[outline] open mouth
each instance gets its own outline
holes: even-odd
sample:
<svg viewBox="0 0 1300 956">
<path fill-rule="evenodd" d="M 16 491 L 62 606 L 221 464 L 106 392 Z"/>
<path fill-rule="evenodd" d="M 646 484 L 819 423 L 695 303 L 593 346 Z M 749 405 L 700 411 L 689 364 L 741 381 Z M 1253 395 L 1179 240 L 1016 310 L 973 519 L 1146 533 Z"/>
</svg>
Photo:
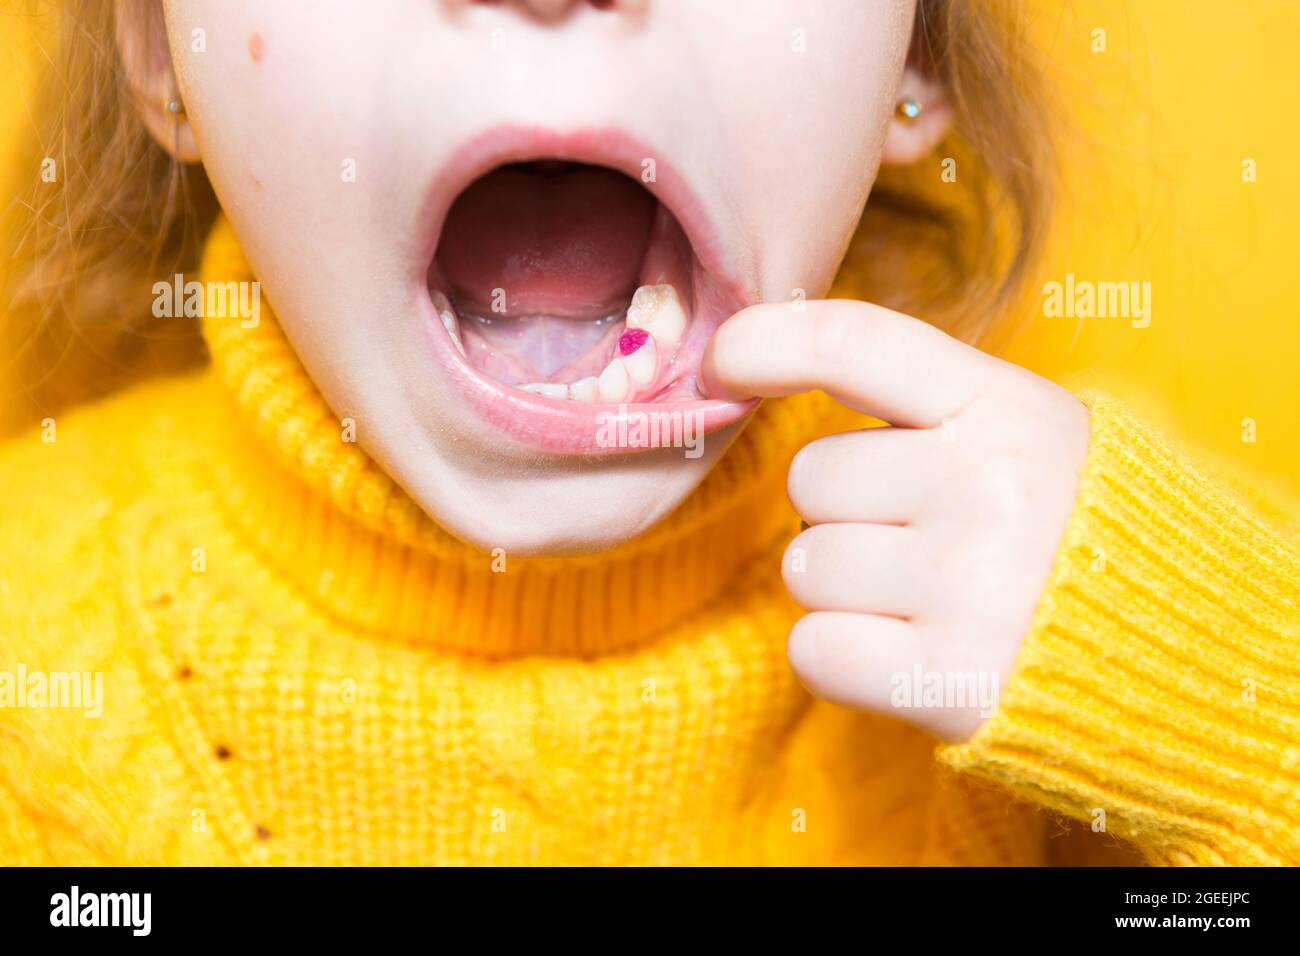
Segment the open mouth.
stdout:
<svg viewBox="0 0 1300 956">
<path fill-rule="evenodd" d="M 699 365 L 711 335 L 726 318 L 746 304 L 717 270 L 706 267 L 682 222 L 663 200 L 637 178 L 609 166 L 544 155 L 537 158 L 509 159 L 483 171 L 450 200 L 427 274 L 428 295 L 441 333 L 445 364 L 459 374 L 490 419 L 516 435 L 548 449 L 586 453 L 613 450 L 596 441 L 597 423 L 603 415 L 675 411 L 700 415 L 706 432 L 741 418 L 752 406 L 706 400 L 698 383 Z"/>
</svg>

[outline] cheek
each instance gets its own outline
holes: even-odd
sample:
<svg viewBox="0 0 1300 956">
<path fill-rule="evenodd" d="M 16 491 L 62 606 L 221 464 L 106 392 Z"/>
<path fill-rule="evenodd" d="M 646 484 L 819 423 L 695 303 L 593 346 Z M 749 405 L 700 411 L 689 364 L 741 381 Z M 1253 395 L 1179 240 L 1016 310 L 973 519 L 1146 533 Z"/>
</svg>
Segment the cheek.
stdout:
<svg viewBox="0 0 1300 956">
<path fill-rule="evenodd" d="M 392 25 L 367 14 L 366 5 L 333 3 L 328 14 L 308 16 L 289 4 L 222 3 L 218 16 L 211 3 L 186 5 L 184 17 L 171 21 L 174 57 L 183 59 L 183 90 L 207 173 L 254 266 L 279 306 L 280 317 L 290 324 L 303 315 L 320 315 L 328 302 L 341 302 L 349 289 L 360 296 L 364 279 L 374 285 L 393 263 L 392 245 L 375 237 L 400 233 L 399 219 L 410 206 L 409 196 L 395 195 L 410 178 L 395 174 L 390 145 L 397 139 L 392 126 L 400 115 L 381 106 L 399 93 L 385 88 L 397 72 L 384 62 L 384 35 L 392 36 Z M 197 28 L 205 31 L 206 50 L 197 53 L 183 46 Z M 397 285 L 388 281 L 383 290 L 391 293 Z M 383 262 L 370 261 L 387 251 Z"/>
<path fill-rule="evenodd" d="M 374 127 L 374 105 L 385 73 L 376 34 L 389 26 L 365 14 L 365 4 L 326 3 L 310 17 L 293 5 L 208 1 L 183 4 L 169 12 L 169 32 L 178 75 L 207 170 L 227 207 L 245 205 L 256 191 L 309 211 L 348 199 L 332 186 L 347 182 L 365 188 L 359 169 L 375 170 L 383 131 Z"/>
<path fill-rule="evenodd" d="M 742 194 L 741 214 L 761 248 L 765 298 L 786 299 L 795 286 L 815 296 L 826 292 L 876 175 L 895 90 L 905 60 L 910 32 L 910 13 L 905 5 L 856 0 L 851 3 L 799 4 L 742 29 L 733 24 L 716 38 L 705 61 L 728 65 L 713 77 L 732 161 L 727 176 Z"/>
</svg>

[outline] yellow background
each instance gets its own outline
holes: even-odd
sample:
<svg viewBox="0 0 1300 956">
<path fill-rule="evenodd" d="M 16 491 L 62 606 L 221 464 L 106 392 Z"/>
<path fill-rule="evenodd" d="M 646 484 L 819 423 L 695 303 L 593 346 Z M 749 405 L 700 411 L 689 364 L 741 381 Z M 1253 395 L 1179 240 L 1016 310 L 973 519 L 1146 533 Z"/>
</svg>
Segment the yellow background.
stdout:
<svg viewBox="0 0 1300 956">
<path fill-rule="evenodd" d="M 1072 271 L 1079 279 L 1152 282 L 1151 327 L 1135 330 L 1125 319 L 1047 319 L 1038 312 L 1006 355 L 1051 377 L 1094 368 L 1145 411 L 1207 448 L 1283 478 L 1294 491 L 1300 466 L 1300 375 L 1300 286 L 1296 234 L 1300 224 L 1300 132 L 1295 101 L 1300 89 L 1300 7 L 1294 0 L 1250 0 L 1241 4 L 1210 0 L 1033 0 L 1035 40 L 1051 63 L 1061 97 L 1078 129 L 1067 146 L 1066 183 L 1052 250 L 1037 269 L 1037 288 Z M 1242 160 L 1256 160 L 1257 182 L 1242 182 Z M 1242 420 L 1257 422 L 1257 442 L 1242 442 Z M 1092 30 L 1106 30 L 1107 52 L 1094 54 Z"/>
<path fill-rule="evenodd" d="M 1090 369 L 1147 412 L 1201 445 L 1226 454 L 1244 466 L 1270 472 L 1296 490 L 1300 461 L 1300 376 L 1300 284 L 1295 233 L 1300 224 L 1300 129 L 1295 102 L 1300 89 L 1300 5 L 1293 0 L 1255 0 L 1232 4 L 1212 0 L 1030 0 L 1033 38 L 1047 63 L 1075 132 L 1066 142 L 1066 182 L 1050 252 L 1037 268 L 1026 324 L 1008 348 L 1007 356 L 1055 379 Z M 1069 272 L 1083 280 L 1152 282 L 1152 323 L 1135 330 L 1127 320 L 1048 318 L 1041 315 L 1041 285 Z M 16 52 L 15 28 L 27 23 L 5 12 L 0 23 L 0 144 L 27 127 L 21 75 L 32 63 Z M 0 170 L 0 197 L 10 197 L 18 177 L 37 175 L 38 170 Z M 1257 182 L 1242 182 L 1242 161 L 1256 160 Z M 1242 442 L 1243 418 L 1256 421 L 1257 441 Z M 1106 52 L 1093 52 L 1097 29 L 1105 30 Z"/>
</svg>

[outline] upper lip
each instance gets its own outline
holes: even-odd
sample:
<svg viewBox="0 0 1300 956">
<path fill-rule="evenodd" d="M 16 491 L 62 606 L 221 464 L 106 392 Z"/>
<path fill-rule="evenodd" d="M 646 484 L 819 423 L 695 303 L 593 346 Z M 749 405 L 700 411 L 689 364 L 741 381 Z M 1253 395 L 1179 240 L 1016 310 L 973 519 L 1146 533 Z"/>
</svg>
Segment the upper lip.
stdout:
<svg viewBox="0 0 1300 956">
<path fill-rule="evenodd" d="M 616 170 L 636 179 L 677 218 L 701 266 L 723 284 L 739 302 L 747 306 L 757 301 L 757 291 L 736 277 L 733 264 L 723 251 L 717 231 L 693 188 L 661 151 L 615 128 L 581 128 L 565 133 L 541 127 L 509 125 L 487 130 L 464 143 L 434 177 L 422 219 L 428 226 L 421 251 L 425 263 L 432 259 L 451 203 L 475 180 L 503 164 L 553 159 L 597 165 Z M 645 161 L 653 161 L 654 176 L 649 178 L 643 175 Z"/>
</svg>

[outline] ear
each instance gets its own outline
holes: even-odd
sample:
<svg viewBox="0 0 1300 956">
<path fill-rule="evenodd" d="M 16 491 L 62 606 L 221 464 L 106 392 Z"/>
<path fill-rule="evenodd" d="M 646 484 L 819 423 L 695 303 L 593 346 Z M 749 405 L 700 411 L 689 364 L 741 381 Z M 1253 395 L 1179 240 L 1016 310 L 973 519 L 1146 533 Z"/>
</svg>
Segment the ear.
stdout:
<svg viewBox="0 0 1300 956">
<path fill-rule="evenodd" d="M 140 3 L 136 0 L 115 0 L 116 43 L 127 83 L 146 129 L 160 146 L 182 163 L 197 163 L 200 157 L 193 131 L 184 113 L 172 62 L 160 3 Z M 169 104 L 179 105 L 180 111 L 169 110 Z"/>
<path fill-rule="evenodd" d="M 945 89 L 940 81 L 909 61 L 896 93 L 894 114 L 891 119 L 881 155 L 882 164 L 903 165 L 914 163 L 933 153 L 951 129 L 953 121 L 952 108 Z M 897 105 L 908 99 L 914 100 L 920 109 L 919 115 L 910 120 L 900 116 Z"/>
</svg>

